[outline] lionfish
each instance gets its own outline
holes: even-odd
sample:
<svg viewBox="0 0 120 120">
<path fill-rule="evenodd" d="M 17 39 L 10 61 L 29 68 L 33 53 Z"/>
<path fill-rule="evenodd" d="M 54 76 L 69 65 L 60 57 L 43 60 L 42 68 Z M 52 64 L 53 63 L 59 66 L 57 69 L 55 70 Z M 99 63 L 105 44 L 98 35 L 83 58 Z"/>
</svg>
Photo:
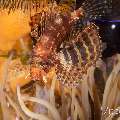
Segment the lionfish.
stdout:
<svg viewBox="0 0 120 120">
<path fill-rule="evenodd" d="M 35 81 L 37 80 L 39 81 L 43 81 L 44 76 L 51 70 L 51 68 L 55 67 L 55 71 L 57 76 L 57 79 L 61 81 L 61 83 L 65 85 L 66 86 L 74 87 L 78 86 L 82 79 L 83 75 L 86 75 L 87 73 L 88 68 L 95 65 L 97 61 L 101 56 L 102 47 L 101 41 L 99 35 L 99 31 L 98 27 L 91 21 L 100 18 L 110 12 L 111 6 L 111 0 L 85 0 L 81 6 L 77 9 L 75 10 L 70 7 L 71 8 L 66 10 L 60 5 L 64 3 L 58 4 L 53 0 L 53 1 L 44 6 L 40 12 L 31 17 L 30 25 L 31 27 L 31 36 L 34 42 L 34 45 L 32 50 L 31 61 L 31 70 L 30 68 L 31 79 Z M 18 0 L 18 6 L 14 6 L 13 9 L 18 8 L 22 4 L 21 0 Z M 36 0 L 36 8 L 40 7 L 39 6 L 40 1 Z M 28 4 L 24 4 L 24 9 L 29 9 L 29 5 Z M 28 0 L 29 4 L 31 4 L 30 0 L 29 2 Z M 13 4 L 11 5 L 15 5 L 17 4 Z"/>
<path fill-rule="evenodd" d="M 43 10 L 42 12 L 38 13 L 31 17 L 31 23 L 30 21 L 31 29 L 31 35 L 34 41 L 36 41 L 35 45 L 33 48 L 32 53 L 31 74 L 32 80 L 40 80 L 49 72 L 52 67 L 55 67 L 55 71 L 57 76 L 57 79 L 60 80 L 63 85 L 72 87 L 74 86 L 78 86 L 82 79 L 83 75 L 86 75 L 87 73 L 88 68 L 95 65 L 97 60 L 101 57 L 101 53 L 102 49 L 101 40 L 100 40 L 98 28 L 91 20 L 94 19 L 100 18 L 103 14 L 105 15 L 108 11 L 110 8 L 109 4 L 110 6 L 109 0 L 98 0 L 100 1 L 94 0 L 86 0 L 79 9 L 75 10 L 64 11 L 60 9 L 58 4 L 54 3 L 48 5 L 48 9 L 47 11 Z"/>
</svg>

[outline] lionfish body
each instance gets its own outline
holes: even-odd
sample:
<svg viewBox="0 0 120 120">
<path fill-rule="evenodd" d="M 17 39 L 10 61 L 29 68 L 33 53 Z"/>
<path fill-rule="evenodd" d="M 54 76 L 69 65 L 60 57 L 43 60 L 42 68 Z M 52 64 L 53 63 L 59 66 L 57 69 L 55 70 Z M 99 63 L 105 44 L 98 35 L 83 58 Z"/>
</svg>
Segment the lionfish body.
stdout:
<svg viewBox="0 0 120 120">
<path fill-rule="evenodd" d="M 88 18 L 88 13 L 85 11 L 83 6 L 86 6 L 85 2 L 82 7 L 75 11 L 71 12 L 64 12 L 57 9 L 55 8 L 59 7 L 56 5 L 49 9 L 51 11 L 39 13 L 32 17 L 31 20 L 31 35 L 36 42 L 35 46 L 33 48 L 32 53 L 31 74 L 32 80 L 41 80 L 42 77 L 46 75 L 52 67 L 56 67 L 56 73 L 58 80 L 62 81 L 63 84 L 67 86 L 77 86 L 81 80 L 83 75 L 87 73 L 88 68 L 94 65 L 99 58 L 101 54 L 101 44 L 97 26 L 96 26 L 91 22 L 87 24 L 84 19 Z"/>
</svg>

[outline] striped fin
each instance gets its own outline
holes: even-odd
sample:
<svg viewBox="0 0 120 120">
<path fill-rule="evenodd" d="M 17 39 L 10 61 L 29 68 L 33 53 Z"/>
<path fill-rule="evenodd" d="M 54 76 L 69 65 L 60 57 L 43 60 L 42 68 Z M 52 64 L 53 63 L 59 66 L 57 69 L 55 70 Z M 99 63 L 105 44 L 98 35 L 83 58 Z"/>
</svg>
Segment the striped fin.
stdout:
<svg viewBox="0 0 120 120">
<path fill-rule="evenodd" d="M 101 54 L 101 43 L 100 38 L 99 36 L 97 27 L 92 23 L 86 27 L 82 32 L 80 32 L 74 41 L 77 41 L 70 45 L 70 46 L 63 49 L 58 54 L 60 62 L 60 63 L 59 67 L 57 71 L 58 75 L 58 77 L 64 84 L 73 86 L 78 84 L 82 78 L 83 75 L 87 73 L 88 68 L 95 65 L 97 60 L 98 60 Z M 60 68 L 60 72 L 59 70 Z"/>
<path fill-rule="evenodd" d="M 53 4 L 49 5 L 48 4 L 47 10 L 43 9 L 38 13 L 36 13 L 33 17 L 32 15 L 30 23 L 31 29 L 31 36 L 35 41 L 36 39 L 36 42 L 40 40 L 41 36 L 45 33 L 44 32 L 49 24 L 50 22 L 55 20 L 55 18 L 57 18 L 58 13 L 60 13 L 59 9 L 56 3 Z"/>
<path fill-rule="evenodd" d="M 82 32 L 80 30 L 78 36 L 77 35 L 76 40 L 72 40 L 72 42 L 71 43 L 67 43 L 66 46 L 62 46 L 65 47 L 61 50 L 63 55 L 66 59 L 66 54 L 67 52 L 67 56 L 70 56 L 68 57 L 67 57 L 66 61 L 70 61 L 71 60 L 73 65 L 77 63 L 79 62 L 77 61 L 83 61 L 79 63 L 81 64 L 85 64 L 89 61 L 93 60 L 97 61 L 96 60 L 99 55 L 101 51 L 101 44 L 97 28 L 94 24 L 90 24 L 92 25 L 88 25 Z"/>
<path fill-rule="evenodd" d="M 102 43 L 98 32 L 98 28 L 95 24 L 91 24 L 89 27 L 84 30 L 84 31 L 88 36 L 89 40 L 90 38 L 91 43 L 91 47 L 89 47 L 89 50 L 91 49 L 92 50 L 92 51 L 89 52 L 91 52 L 93 53 L 93 55 L 91 54 L 90 60 L 92 60 L 97 61 L 100 56 L 101 58 L 102 47 Z M 93 48 L 94 50 L 94 52 L 92 49 L 91 48 Z"/>
<path fill-rule="evenodd" d="M 86 62 L 87 64 L 85 66 L 85 70 L 86 70 L 90 67 L 88 66 L 95 65 L 97 60 L 101 57 L 102 48 L 102 44 L 98 33 L 98 27 L 94 24 L 92 23 L 86 27 L 82 32 L 79 37 L 79 34 L 77 40 L 77 41 L 81 41 L 82 42 L 84 47 L 86 51 L 85 54 L 86 52 Z"/>
<path fill-rule="evenodd" d="M 48 18 L 49 20 L 48 13 L 44 11 L 39 13 L 38 13 L 31 17 L 31 23 L 30 21 L 31 31 L 31 37 L 37 40 L 38 40 L 41 35 L 43 35 L 44 31 L 46 27 L 47 22 Z"/>
</svg>

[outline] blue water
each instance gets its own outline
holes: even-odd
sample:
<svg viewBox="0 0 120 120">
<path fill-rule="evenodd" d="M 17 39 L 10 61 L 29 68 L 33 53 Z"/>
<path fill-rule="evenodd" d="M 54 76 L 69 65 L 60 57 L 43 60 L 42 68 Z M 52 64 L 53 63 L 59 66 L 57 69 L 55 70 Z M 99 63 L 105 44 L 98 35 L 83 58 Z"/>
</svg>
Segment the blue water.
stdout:
<svg viewBox="0 0 120 120">
<path fill-rule="evenodd" d="M 99 19 L 95 21 L 99 22 L 110 23 L 120 23 L 120 20 L 105 20 Z"/>
</svg>

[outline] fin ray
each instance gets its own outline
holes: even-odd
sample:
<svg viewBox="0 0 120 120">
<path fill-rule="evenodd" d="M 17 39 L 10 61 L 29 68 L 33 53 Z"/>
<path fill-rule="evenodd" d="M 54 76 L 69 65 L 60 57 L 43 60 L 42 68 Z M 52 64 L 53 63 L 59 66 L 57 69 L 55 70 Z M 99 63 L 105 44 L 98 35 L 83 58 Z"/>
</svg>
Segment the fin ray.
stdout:
<svg viewBox="0 0 120 120">
<path fill-rule="evenodd" d="M 108 16 L 108 14 L 110 14 L 112 10 L 112 0 L 84 0 L 86 1 L 82 4 L 81 9 L 82 7 L 85 11 L 85 13 L 87 13 L 85 17 L 86 17 L 86 19 L 90 20 L 91 19 L 95 19 Z"/>
</svg>

